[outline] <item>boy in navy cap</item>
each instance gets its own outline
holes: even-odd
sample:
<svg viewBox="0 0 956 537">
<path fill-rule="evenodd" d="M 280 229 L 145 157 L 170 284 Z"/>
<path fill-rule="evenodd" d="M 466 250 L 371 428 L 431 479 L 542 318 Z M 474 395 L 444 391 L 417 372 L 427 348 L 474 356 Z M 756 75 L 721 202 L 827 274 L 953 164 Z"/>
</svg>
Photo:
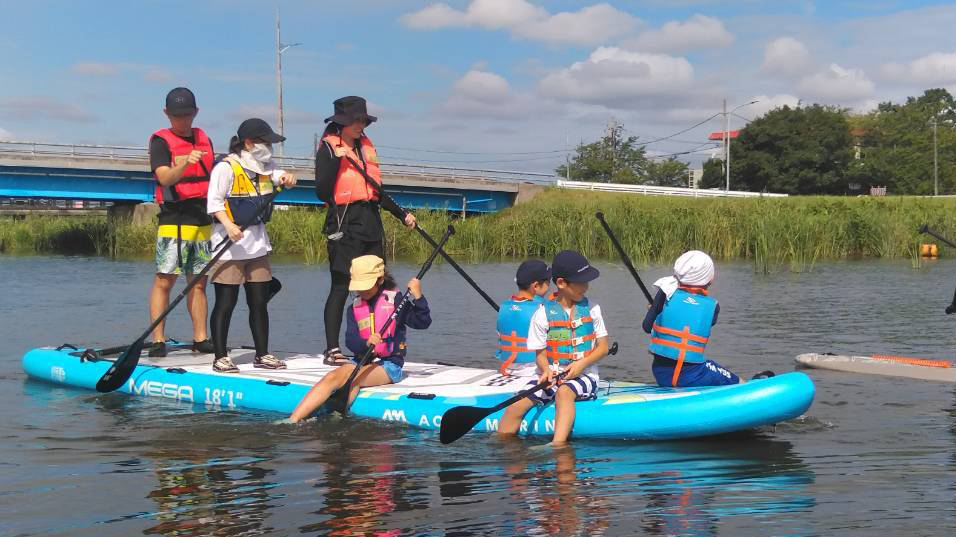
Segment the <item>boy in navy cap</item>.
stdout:
<svg viewBox="0 0 956 537">
<path fill-rule="evenodd" d="M 495 357 L 502 362 L 499 370 L 503 376 L 533 374 L 536 352 L 527 349 L 527 338 L 532 316 L 541 304 L 545 303 L 544 297 L 548 292 L 550 285 L 551 271 L 545 262 L 538 260 L 526 260 L 518 267 L 515 279 L 519 292 L 501 304 L 497 319 L 498 349 Z M 515 368 L 510 368 L 514 364 L 518 364 Z"/>
<path fill-rule="evenodd" d="M 499 435 L 512 435 L 517 433 L 524 414 L 535 404 L 544 404 L 555 400 L 555 422 L 552 446 L 565 444 L 572 429 L 575 417 L 575 400 L 588 400 L 595 395 L 599 378 L 596 363 L 606 355 L 608 350 L 608 334 L 598 305 L 589 303 L 585 296 L 590 282 L 599 276 L 599 271 L 589 263 L 583 255 L 574 251 L 561 251 L 555 257 L 550 271 L 557 290 L 549 301 L 539 307 L 532 317 L 527 340 L 527 349 L 536 352 L 536 365 L 541 378 L 528 382 L 528 388 L 545 381 L 558 382 L 511 405 L 506 411 L 499 428 Z M 557 372 L 562 369 L 564 374 L 559 378 Z"/>
</svg>

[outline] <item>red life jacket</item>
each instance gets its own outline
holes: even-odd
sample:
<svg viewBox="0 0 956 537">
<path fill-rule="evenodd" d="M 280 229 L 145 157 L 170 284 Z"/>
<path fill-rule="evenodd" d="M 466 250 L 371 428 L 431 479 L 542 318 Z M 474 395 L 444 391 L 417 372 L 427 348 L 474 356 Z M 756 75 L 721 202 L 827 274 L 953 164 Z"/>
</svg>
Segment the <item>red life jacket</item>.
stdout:
<svg viewBox="0 0 956 537">
<path fill-rule="evenodd" d="M 360 337 L 367 341 L 374 330 L 378 334 L 396 308 L 397 291 L 383 290 L 378 297 L 373 311 L 371 311 L 368 303 L 356 295 L 353 304 L 353 314 L 358 326 Z M 374 347 L 374 354 L 378 357 L 388 357 L 394 352 L 393 344 L 397 323 L 393 321 L 382 336 L 383 341 Z"/>
<path fill-rule="evenodd" d="M 155 190 L 156 203 L 175 202 L 189 199 L 206 198 L 208 194 L 209 180 L 209 175 L 214 163 L 213 149 L 210 139 L 200 128 L 192 128 L 195 143 L 191 143 L 176 135 L 169 129 L 162 129 L 152 134 L 161 138 L 167 142 L 171 156 L 171 167 L 176 166 L 178 160 L 184 159 L 194 150 L 205 151 L 200 162 L 187 166 L 179 182 L 169 186 L 162 186 L 158 181 Z"/>
<path fill-rule="evenodd" d="M 331 133 L 323 136 L 323 141 L 327 143 L 335 156 L 341 158 L 333 192 L 334 203 L 338 206 L 343 206 L 353 202 L 370 201 L 375 201 L 379 199 L 378 191 L 369 185 L 359 169 L 351 161 L 361 166 L 364 160 L 365 166 L 365 171 L 380 187 L 382 183 L 381 173 L 376 150 L 368 137 L 362 136 L 359 140 L 359 144 L 362 155 L 361 159 L 353 147 L 345 143 L 339 135 Z"/>
</svg>

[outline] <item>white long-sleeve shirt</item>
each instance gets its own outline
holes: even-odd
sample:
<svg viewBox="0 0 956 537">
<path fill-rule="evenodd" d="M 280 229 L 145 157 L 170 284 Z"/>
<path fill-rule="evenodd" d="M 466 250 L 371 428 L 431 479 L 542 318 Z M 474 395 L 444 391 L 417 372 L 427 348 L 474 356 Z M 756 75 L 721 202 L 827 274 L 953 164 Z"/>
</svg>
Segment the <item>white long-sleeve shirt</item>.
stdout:
<svg viewBox="0 0 956 537">
<path fill-rule="evenodd" d="M 259 223 L 249 226 L 244 232 L 243 237 L 239 242 L 232 244 L 227 252 L 220 259 L 224 261 L 235 260 L 255 259 L 266 255 L 273 249 L 264 225 Z M 211 172 L 207 201 L 207 212 L 211 215 L 217 212 L 226 210 L 226 199 L 233 188 L 234 174 L 230 163 L 225 160 L 216 164 Z M 225 227 L 214 217 L 211 240 L 213 249 L 228 237 Z M 271 179 L 274 185 L 279 185 L 279 178 L 286 172 L 277 169 L 271 171 Z M 256 172 L 243 168 L 251 178 Z"/>
</svg>

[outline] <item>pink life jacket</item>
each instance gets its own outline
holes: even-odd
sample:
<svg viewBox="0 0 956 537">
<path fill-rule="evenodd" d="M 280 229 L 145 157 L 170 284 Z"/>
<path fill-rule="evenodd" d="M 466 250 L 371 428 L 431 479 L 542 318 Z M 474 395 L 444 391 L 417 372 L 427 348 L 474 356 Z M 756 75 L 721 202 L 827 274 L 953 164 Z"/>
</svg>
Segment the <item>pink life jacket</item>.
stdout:
<svg viewBox="0 0 956 537">
<path fill-rule="evenodd" d="M 378 297 L 373 311 L 370 311 L 369 304 L 356 295 L 353 304 L 353 314 L 358 326 L 360 337 L 367 341 L 373 332 L 378 333 L 396 308 L 395 303 L 398 291 L 383 290 Z M 397 323 L 393 321 L 383 335 L 383 342 L 375 346 L 374 353 L 376 357 L 386 357 L 392 355 L 394 348 L 394 339 Z"/>
</svg>

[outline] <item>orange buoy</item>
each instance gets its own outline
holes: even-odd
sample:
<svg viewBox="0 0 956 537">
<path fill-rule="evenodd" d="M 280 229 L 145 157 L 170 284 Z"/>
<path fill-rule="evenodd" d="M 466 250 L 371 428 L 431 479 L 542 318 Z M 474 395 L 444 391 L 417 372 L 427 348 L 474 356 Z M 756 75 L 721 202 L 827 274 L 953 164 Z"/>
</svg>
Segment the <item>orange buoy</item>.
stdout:
<svg viewBox="0 0 956 537">
<path fill-rule="evenodd" d="M 920 253 L 921 257 L 934 258 L 938 257 L 938 248 L 936 244 L 920 244 Z"/>
</svg>

